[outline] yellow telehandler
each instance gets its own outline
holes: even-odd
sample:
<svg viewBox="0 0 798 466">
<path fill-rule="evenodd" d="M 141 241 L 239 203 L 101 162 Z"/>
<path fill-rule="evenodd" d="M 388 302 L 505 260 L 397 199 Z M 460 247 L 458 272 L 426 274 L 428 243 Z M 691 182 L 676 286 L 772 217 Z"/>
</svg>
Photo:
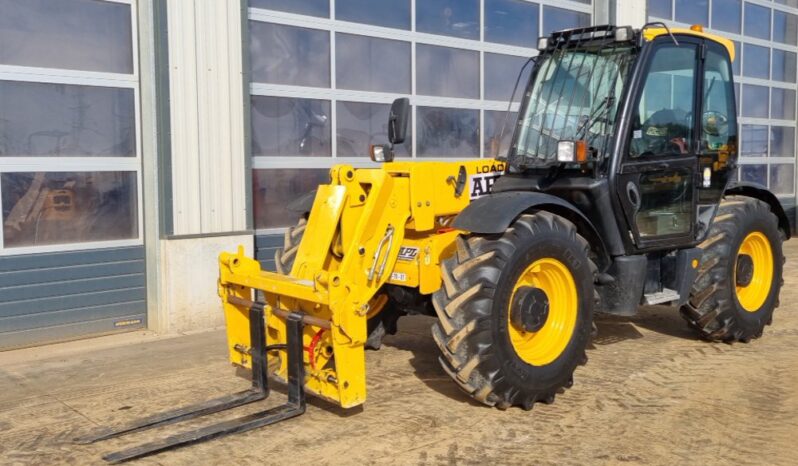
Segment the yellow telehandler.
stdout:
<svg viewBox="0 0 798 466">
<path fill-rule="evenodd" d="M 437 316 L 432 332 L 443 368 L 468 395 L 490 407 L 531 409 L 536 402 L 552 403 L 556 394 L 572 385 L 574 369 L 587 361 L 585 350 L 594 331 L 594 313 L 633 315 L 640 305 L 670 305 L 706 340 L 746 342 L 761 335 L 777 306 L 782 279 L 782 244 L 791 228 L 779 200 L 764 187 L 737 180 L 738 141 L 732 63 L 735 52 L 732 41 L 703 32 L 700 26 L 675 30 L 657 22 L 636 30 L 629 27 L 598 26 L 557 32 L 540 39 L 518 113 L 507 155 L 493 160 L 393 161 L 393 146 L 404 141 L 410 107 L 407 98 L 395 101 L 389 117 L 389 145 L 371 147 L 371 156 L 380 168 L 332 167 L 329 182 L 293 204 L 299 223 L 286 231 L 284 248 L 276 254 L 277 272 L 268 272 L 242 251 L 220 254 L 218 291 L 226 318 L 229 355 L 232 364 L 251 370 L 253 387 L 243 392 L 148 418 L 121 428 L 101 431 L 80 439 L 89 442 L 231 408 L 268 397 L 267 374 L 288 385 L 288 404 L 105 456 L 115 462 L 266 425 L 304 413 L 306 392 L 348 409 L 366 402 L 365 347 L 379 347 L 383 334 L 395 332 L 397 319 L 406 313 Z"/>
</svg>

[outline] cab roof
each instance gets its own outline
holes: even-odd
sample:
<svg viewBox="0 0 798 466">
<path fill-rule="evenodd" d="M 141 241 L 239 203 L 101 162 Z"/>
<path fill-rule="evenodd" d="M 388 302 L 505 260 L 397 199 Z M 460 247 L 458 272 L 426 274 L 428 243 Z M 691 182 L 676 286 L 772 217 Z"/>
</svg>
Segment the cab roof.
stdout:
<svg viewBox="0 0 798 466">
<path fill-rule="evenodd" d="M 728 50 L 731 61 L 735 61 L 735 47 L 732 41 L 721 36 L 709 33 L 703 32 L 703 30 L 698 30 L 687 28 L 670 28 L 669 30 L 663 27 L 651 27 L 643 30 L 643 36 L 646 41 L 652 41 L 656 38 L 665 35 L 665 36 L 669 35 L 669 32 L 675 35 L 688 35 L 702 38 L 713 41 L 723 46 Z"/>
</svg>

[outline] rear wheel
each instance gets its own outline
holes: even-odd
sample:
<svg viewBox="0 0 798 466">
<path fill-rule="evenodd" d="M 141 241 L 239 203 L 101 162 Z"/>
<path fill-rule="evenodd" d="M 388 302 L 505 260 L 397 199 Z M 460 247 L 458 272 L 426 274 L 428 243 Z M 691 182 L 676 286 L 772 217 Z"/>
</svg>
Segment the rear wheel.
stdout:
<svg viewBox="0 0 798 466">
<path fill-rule="evenodd" d="M 568 220 L 547 212 L 522 215 L 502 235 L 458 237 L 457 253 L 442 264 L 443 287 L 433 295 L 433 302 L 439 321 L 431 328 L 434 338 L 442 352 L 441 363 L 445 371 L 468 393 L 480 402 L 501 408 L 517 405 L 530 410 L 536 401 L 551 403 L 558 392 L 572 385 L 574 368 L 587 361 L 585 350 L 591 336 L 594 299 L 594 276 L 596 268 L 589 256 L 589 245 Z"/>
<path fill-rule="evenodd" d="M 384 293 L 374 297 L 370 303 L 370 309 L 367 315 L 367 327 L 368 337 L 365 348 L 377 350 L 381 347 L 383 336 L 397 333 L 397 323 L 400 316 L 405 315 Z M 288 275 L 291 270 L 307 224 L 307 215 L 300 218 L 296 226 L 290 228 L 285 232 L 283 248 L 278 249 L 275 253 L 275 264 L 278 274 Z"/>
<path fill-rule="evenodd" d="M 747 341 L 762 335 L 764 327 L 771 323 L 774 310 L 778 307 L 784 259 L 782 251 L 783 234 L 778 227 L 778 220 L 767 204 L 757 199 L 740 196 L 729 196 L 721 204 L 708 237 L 700 246 L 704 251 L 698 276 L 692 288 L 689 302 L 681 309 L 681 313 L 691 327 L 697 329 L 703 338 L 715 341 Z"/>
</svg>

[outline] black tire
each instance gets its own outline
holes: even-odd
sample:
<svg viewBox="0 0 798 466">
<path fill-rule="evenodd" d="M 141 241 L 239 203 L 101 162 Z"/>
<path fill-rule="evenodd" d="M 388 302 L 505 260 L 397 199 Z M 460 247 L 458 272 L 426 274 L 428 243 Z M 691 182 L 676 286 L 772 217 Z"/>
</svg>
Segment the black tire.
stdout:
<svg viewBox="0 0 798 466">
<path fill-rule="evenodd" d="M 573 385 L 573 373 L 577 366 L 588 362 L 585 350 L 591 337 L 594 302 L 594 279 L 597 269 L 590 257 L 589 245 L 570 221 L 548 212 L 521 215 L 502 235 L 483 236 L 474 234 L 457 239 L 457 253 L 442 263 L 443 287 L 432 296 L 438 320 L 432 327 L 433 336 L 443 355 L 439 359 L 444 369 L 461 388 L 479 402 L 502 409 L 517 405 L 530 410 L 536 401 L 551 403 L 557 393 Z M 531 366 L 517 354 L 509 337 L 508 311 L 514 285 L 525 269 L 540 258 L 554 258 L 566 265 L 573 278 L 577 294 L 576 324 L 565 349 L 550 364 Z"/>
<path fill-rule="evenodd" d="M 765 326 L 771 323 L 774 310 L 779 304 L 779 294 L 783 281 L 782 277 L 784 260 L 782 248 L 785 234 L 779 230 L 777 218 L 764 201 L 744 196 L 728 196 L 720 204 L 718 213 L 706 239 L 700 246 L 704 250 L 697 278 L 691 290 L 690 300 L 681 310 L 681 314 L 692 328 L 697 330 L 702 338 L 712 341 L 732 342 L 737 341 L 747 342 L 762 335 Z M 749 234 L 757 231 L 763 233 L 770 244 L 773 256 L 773 274 L 768 294 L 762 305 L 754 312 L 746 311 L 738 300 L 736 274 L 738 252 L 743 241 Z"/>
<path fill-rule="evenodd" d="M 394 335 L 398 329 L 397 324 L 399 317 L 405 315 L 392 301 L 388 300 L 383 309 L 367 321 L 367 331 L 368 337 L 365 346 L 368 349 L 379 350 L 382 344 L 382 340 L 385 335 Z M 285 232 L 283 248 L 278 249 L 275 253 L 275 264 L 278 274 L 287 275 L 291 271 L 295 257 L 303 236 L 307 223 L 307 214 L 301 217 L 296 226 L 290 228 Z"/>
</svg>

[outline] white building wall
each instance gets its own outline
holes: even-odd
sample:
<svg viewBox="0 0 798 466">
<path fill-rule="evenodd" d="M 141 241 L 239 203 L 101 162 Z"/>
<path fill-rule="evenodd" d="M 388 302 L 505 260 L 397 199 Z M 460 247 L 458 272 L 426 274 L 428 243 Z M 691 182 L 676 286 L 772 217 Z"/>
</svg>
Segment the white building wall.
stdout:
<svg viewBox="0 0 798 466">
<path fill-rule="evenodd" d="M 238 1 L 181 0 L 167 2 L 172 147 L 171 152 L 174 236 L 242 231 L 247 229 L 246 206 L 244 119 L 242 65 L 241 5 Z"/>
</svg>

